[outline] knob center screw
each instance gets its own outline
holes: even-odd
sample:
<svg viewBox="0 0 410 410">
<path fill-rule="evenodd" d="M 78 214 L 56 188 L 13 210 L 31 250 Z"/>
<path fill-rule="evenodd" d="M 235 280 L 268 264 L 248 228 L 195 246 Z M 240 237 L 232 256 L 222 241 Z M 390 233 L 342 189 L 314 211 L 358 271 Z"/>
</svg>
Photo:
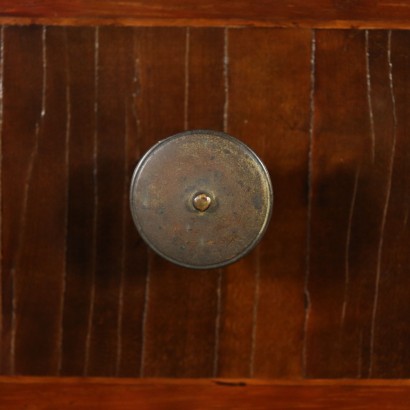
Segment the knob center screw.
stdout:
<svg viewBox="0 0 410 410">
<path fill-rule="evenodd" d="M 205 212 L 210 206 L 212 202 L 212 199 L 208 195 L 204 193 L 196 194 L 193 200 L 193 205 L 195 209 L 201 212 Z"/>
</svg>

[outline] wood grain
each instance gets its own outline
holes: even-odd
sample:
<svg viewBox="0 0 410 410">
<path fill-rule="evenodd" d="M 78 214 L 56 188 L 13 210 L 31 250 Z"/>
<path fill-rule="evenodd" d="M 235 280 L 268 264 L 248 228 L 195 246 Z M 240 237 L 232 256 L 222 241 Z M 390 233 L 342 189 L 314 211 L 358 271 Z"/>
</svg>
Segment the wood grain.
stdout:
<svg viewBox="0 0 410 410">
<path fill-rule="evenodd" d="M 319 374 L 328 377 L 380 377 L 383 373 L 375 372 L 374 362 L 379 357 L 375 353 L 376 333 L 380 316 L 384 317 L 378 306 L 379 298 L 391 297 L 380 289 L 381 280 L 390 276 L 392 270 L 383 264 L 386 249 L 398 249 L 399 245 L 386 240 L 386 230 L 392 227 L 386 217 L 394 204 L 391 200 L 397 136 L 397 103 L 395 97 L 391 47 L 395 33 L 383 32 L 319 32 L 317 36 L 314 139 L 313 149 L 310 278 L 308 286 L 311 302 L 311 311 L 308 329 L 307 349 L 308 353 L 307 374 L 312 377 Z M 337 68 L 346 61 L 357 62 L 343 70 Z M 400 324 L 390 336 L 400 338 Z M 386 343 L 381 349 L 385 356 L 390 349 Z M 407 179 L 404 172 L 397 180 Z M 398 73 L 399 81 L 408 81 Z"/>
<path fill-rule="evenodd" d="M 259 377 L 295 377 L 302 373 L 302 348 L 304 313 L 303 285 L 306 262 L 306 183 L 308 176 L 308 167 L 310 128 L 311 53 L 312 33 L 308 30 L 283 30 L 256 29 L 252 30 L 229 30 L 229 113 L 228 132 L 244 141 L 259 155 L 266 165 L 273 182 L 275 194 L 274 215 L 264 239 L 252 255 L 253 264 L 245 267 L 243 277 L 240 263 L 232 267 L 232 287 L 249 293 L 249 310 L 242 305 L 243 299 L 237 297 L 236 316 L 226 317 L 226 321 L 237 321 L 238 328 L 248 320 L 251 326 L 246 331 L 250 345 L 247 360 L 249 375 Z M 224 355 L 228 357 L 235 354 L 228 346 Z M 245 334 L 237 338 L 244 346 Z M 230 337 L 235 337 L 234 332 L 229 332 Z M 238 374 L 248 374 L 243 370 Z"/>
<path fill-rule="evenodd" d="M 67 51 L 68 89 L 70 112 L 70 123 L 69 158 L 70 173 L 68 184 L 68 196 L 66 271 L 63 324 L 62 351 L 60 373 L 67 375 L 83 374 L 86 354 L 86 344 L 88 321 L 88 315 L 95 260 L 95 255 L 92 251 L 95 239 L 94 225 L 95 215 L 95 198 L 94 161 L 90 161 L 95 149 L 95 142 L 94 138 L 96 122 L 94 107 L 95 91 L 94 72 L 94 44 L 95 30 L 91 28 L 84 28 L 79 30 L 67 29 L 66 33 L 67 41 Z M 85 87 L 89 90 L 84 96 L 82 91 Z"/>
<path fill-rule="evenodd" d="M 187 128 L 217 128 L 223 121 L 223 102 L 220 98 L 222 79 L 222 62 L 223 38 L 221 30 L 210 31 L 182 29 L 145 29 L 138 33 L 138 49 L 141 83 L 138 107 L 141 131 L 150 144 Z M 148 377 L 161 375 L 187 377 L 212 376 L 213 368 L 217 290 L 217 271 L 195 271 L 177 267 L 157 256 L 151 254 L 144 328 L 144 347 L 141 374 Z"/>
<path fill-rule="evenodd" d="M 7 256 L 3 260 L 7 273 L 4 278 L 8 291 L 4 300 L 6 321 L 5 336 L 8 341 L 9 363 L 6 367 L 11 372 L 37 374 L 53 373 L 57 371 L 61 345 L 61 313 L 65 270 L 67 175 L 68 171 L 67 156 L 68 145 L 66 92 L 67 74 L 65 60 L 65 41 L 61 30 L 41 28 L 26 28 L 22 37 L 19 30 L 6 31 L 4 42 L 6 50 L 12 43 L 22 52 L 15 54 L 17 61 L 5 58 L 5 79 L 10 74 L 10 84 L 14 84 L 21 89 L 6 89 L 4 94 L 5 106 L 5 116 L 11 109 L 11 117 L 17 115 L 15 121 L 4 123 L 3 146 L 7 153 L 4 158 L 3 193 L 11 199 L 3 208 L 4 216 L 3 232 L 8 248 L 5 252 Z M 19 96 L 17 106 L 10 102 L 16 90 Z M 26 115 L 28 121 L 22 123 L 21 118 Z M 31 77 L 33 81 L 28 84 L 27 79 Z M 37 292 L 31 292 L 33 285 Z"/>
<path fill-rule="evenodd" d="M 1 374 L 94 376 L 328 378 L 409 377 L 408 352 L 408 220 L 409 178 L 408 137 L 409 40 L 407 31 L 318 30 L 202 28 L 38 27 L 2 27 L 0 41 L 1 207 L 1 275 L 0 368 Z M 276 195 L 271 227 L 258 247 L 244 259 L 222 270 L 193 271 L 172 265 L 150 251 L 135 231 L 128 208 L 128 187 L 135 162 L 157 141 L 182 130 L 196 128 L 225 130 L 249 144 L 268 166 Z"/>
<path fill-rule="evenodd" d="M 120 328 L 120 320 L 119 311 L 122 293 L 121 284 L 125 243 L 124 238 L 125 226 L 123 222 L 124 206 L 124 197 L 127 193 L 125 178 L 125 158 L 128 148 L 126 144 L 126 104 L 133 77 L 133 62 L 129 50 L 132 38 L 132 30 L 119 31 L 109 28 L 98 30 L 96 41 L 96 70 L 95 77 L 97 85 L 96 98 L 96 133 L 97 137 L 96 192 L 96 217 L 95 268 L 92 299 L 91 326 L 88 330 L 90 335 L 88 363 L 86 363 L 86 374 L 111 376 L 115 375 L 118 350 L 112 348 L 118 344 L 117 334 Z M 111 82 L 115 77 L 115 88 Z"/>
<path fill-rule="evenodd" d="M 0 0 L 0 24 L 22 24 L 93 25 L 114 24 L 118 25 L 161 26 L 255 26 L 321 28 L 408 28 L 410 24 L 410 5 L 405 1 L 386 0 L 382 2 L 375 2 L 368 0 L 349 1 L 341 0 L 317 0 L 308 2 L 301 0 L 290 0 L 282 1 L 268 0 L 256 2 L 245 0 L 230 2 L 222 2 L 214 0 L 144 0 L 140 1 L 130 0 L 126 1 L 110 0 L 102 2 L 95 0 L 42 0 L 34 3 L 27 0 L 16 2 L 12 0 Z"/>
<path fill-rule="evenodd" d="M 374 278 L 377 268 L 377 257 L 380 221 L 382 214 L 386 176 L 382 174 L 375 174 L 372 156 L 373 142 L 368 105 L 367 58 L 364 32 L 337 31 L 333 32 L 318 32 L 316 36 L 315 77 L 315 109 L 314 114 L 311 181 L 310 252 L 309 280 L 307 284 L 310 303 L 310 312 L 307 324 L 306 350 L 307 354 L 306 371 L 308 376 L 315 377 L 316 372 L 326 377 L 365 377 L 369 364 L 369 341 Z M 380 155 L 377 160 L 383 170 L 387 169 L 388 150 L 378 144 Z M 384 76 L 377 81 L 372 75 L 369 80 L 375 90 L 376 84 L 388 90 L 388 77 Z M 338 68 L 347 61 L 356 61 L 351 65 L 345 65 L 344 71 Z M 388 110 L 382 120 L 384 125 L 390 119 Z M 377 65 L 381 70 L 386 66 L 384 59 Z M 390 99 L 387 93 L 382 100 L 389 105 Z"/>
<path fill-rule="evenodd" d="M 407 32 L 392 32 L 387 38 L 387 57 L 389 65 L 389 77 L 391 104 L 392 111 L 390 115 L 393 129 L 390 133 L 393 144 L 390 151 L 390 178 L 388 204 L 386 204 L 384 237 L 379 258 L 380 268 L 378 298 L 374 305 L 373 346 L 372 375 L 376 377 L 405 377 L 409 372 L 409 363 L 408 352 L 402 341 L 409 337 L 409 328 L 405 325 L 409 312 L 409 305 L 405 299 L 400 296 L 409 285 L 408 280 L 408 252 L 403 249 L 407 247 L 409 239 L 408 225 L 409 197 L 409 142 L 407 130 L 408 119 L 409 67 L 409 55 L 406 51 L 409 39 Z M 374 49 L 373 58 L 377 54 Z"/>
<path fill-rule="evenodd" d="M 126 54 L 131 53 L 127 58 L 132 68 L 132 82 L 124 84 L 123 95 L 126 95 L 124 115 L 125 126 L 123 175 L 122 200 L 122 242 L 120 291 L 118 301 L 118 324 L 117 333 L 116 376 L 139 376 L 142 358 L 144 309 L 145 309 L 147 273 L 149 268 L 148 250 L 145 244 L 136 231 L 129 210 L 129 202 L 128 191 L 133 170 L 137 162 L 144 153 L 143 138 L 140 127 L 139 112 L 137 112 L 137 103 L 140 86 L 140 78 L 138 68 L 137 40 L 135 30 L 131 34 L 127 32 L 127 38 L 131 38 L 132 50 L 129 49 L 129 43 L 125 43 L 125 49 L 121 51 Z"/>
<path fill-rule="evenodd" d="M 215 362 L 215 375 L 223 377 L 237 377 L 241 375 L 250 375 L 253 344 L 255 295 L 258 283 L 258 277 L 259 273 L 254 251 L 238 262 L 233 266 L 229 266 L 219 271 L 218 292 L 219 316 L 217 317 L 218 331 L 216 343 L 217 347 Z M 232 120 L 230 116 L 231 108 L 231 88 L 232 82 L 231 49 L 231 30 L 224 28 L 223 66 L 223 110 L 223 132 L 230 132 Z"/>
<path fill-rule="evenodd" d="M 118 379 L 16 378 L 1 378 L 0 383 L 0 405 L 11 410 L 29 407 L 39 409 L 49 409 L 50 405 L 61 410 L 70 409 L 132 409 L 139 408 L 162 409 L 209 409 L 224 408 L 247 409 L 251 408 L 266 409 L 347 409 L 365 408 L 407 410 L 410 397 L 410 385 L 408 381 L 369 381 L 361 382 L 349 380 L 337 381 L 274 381 L 218 379 L 214 380 L 160 379 L 133 380 L 125 379 Z"/>
<path fill-rule="evenodd" d="M 128 211 L 128 187 L 132 169 L 139 155 L 137 140 L 136 122 L 133 108 L 135 91 L 134 62 L 133 54 L 124 54 L 124 43 L 128 50 L 132 45 L 133 33 L 128 31 L 116 34 L 116 42 L 106 39 L 112 35 L 109 29 L 99 30 L 89 28 L 79 30 L 69 29 L 67 34 L 69 47 L 70 83 L 71 128 L 72 138 L 70 155 L 69 208 L 67 263 L 67 282 L 64 309 L 64 334 L 61 373 L 68 375 L 96 372 L 93 362 L 104 363 L 105 369 L 99 369 L 97 373 L 132 375 L 138 375 L 138 364 L 140 360 L 142 316 L 145 277 L 144 264 L 146 249 L 136 235 Z M 104 235 L 98 235 L 98 230 L 107 231 L 107 223 L 115 224 L 117 238 L 115 254 L 110 254 L 104 247 L 112 244 Z M 117 70 L 102 60 L 109 44 L 109 52 L 116 54 L 116 62 L 122 61 Z M 109 81 L 114 75 L 117 80 L 116 97 L 103 95 L 111 87 Z M 108 270 L 108 277 L 103 278 L 97 260 Z M 110 185 L 116 187 L 116 192 L 105 200 Z M 110 199 L 116 197 L 116 220 L 112 216 L 114 206 Z M 103 170 L 116 171 L 112 176 L 104 178 Z M 111 207 L 107 210 L 101 209 L 100 201 L 107 202 Z M 105 351 L 103 341 L 117 348 Z M 99 306 L 100 286 L 104 286 L 102 293 L 103 303 Z M 90 92 L 79 99 L 88 83 Z M 112 280 L 116 284 L 105 285 L 100 282 Z M 138 272 L 133 267 L 139 263 L 142 269 Z M 117 145 L 117 151 L 112 151 L 112 145 Z M 105 262 L 100 254 L 108 258 Z M 101 66 L 106 69 L 100 74 Z M 113 139 L 106 143 L 105 138 Z M 109 152 L 104 154 L 105 146 Z M 111 128 L 106 124 L 111 121 Z"/>
</svg>

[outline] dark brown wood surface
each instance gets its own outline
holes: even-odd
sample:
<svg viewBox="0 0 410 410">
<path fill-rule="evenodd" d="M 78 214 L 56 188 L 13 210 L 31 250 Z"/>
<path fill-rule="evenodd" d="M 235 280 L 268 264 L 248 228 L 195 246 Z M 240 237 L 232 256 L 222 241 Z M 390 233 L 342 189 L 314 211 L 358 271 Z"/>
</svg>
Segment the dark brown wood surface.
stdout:
<svg viewBox="0 0 410 410">
<path fill-rule="evenodd" d="M 2 27 L 0 34 L 1 213 L 0 372 L 5 375 L 191 377 L 328 378 L 410 378 L 409 337 L 409 206 L 410 192 L 408 98 L 410 90 L 410 34 L 405 31 L 309 30 L 286 29 L 63 27 Z M 179 131 L 196 128 L 224 130 L 246 142 L 267 164 L 275 191 L 274 215 L 264 240 L 244 259 L 222 270 L 197 271 L 177 267 L 150 252 L 134 230 L 128 207 L 128 188 L 132 171 L 138 159 L 155 142 Z"/>
<path fill-rule="evenodd" d="M 351 1 L 347 0 L 266 0 L 262 1 L 242 0 L 238 1 L 202 0 L 129 0 L 125 1 L 113 0 L 100 1 L 96 0 L 39 0 L 35 2 L 27 0 L 0 0 L 0 24 L 33 24 L 76 25 L 80 26 L 113 24 L 120 25 L 159 26 L 254 26 L 322 28 L 408 28 L 410 24 L 410 4 L 405 0 L 386 0 L 382 1 L 362 0 Z"/>
<path fill-rule="evenodd" d="M 243 379 L 236 380 L 230 379 L 201 380 L 185 379 L 150 379 L 132 380 L 128 379 L 30 378 L 11 378 L 0 378 L 0 406 L 9 410 L 28 408 L 40 410 L 52 408 L 64 409 L 101 409 L 105 410 L 152 409 L 198 409 L 263 409 L 270 410 L 295 409 L 334 410 L 371 409 L 379 410 L 386 409 L 404 410 L 408 408 L 410 397 L 410 383 L 406 381 L 356 381 L 352 380 L 334 381 L 267 381 Z"/>
<path fill-rule="evenodd" d="M 316 41 L 315 119 L 313 132 L 310 218 L 309 310 L 306 344 L 308 376 L 317 376 L 319 367 L 322 377 L 405 377 L 408 361 L 403 344 L 408 338 L 408 304 L 405 297 L 406 281 L 401 275 L 406 265 L 403 260 L 407 253 L 403 248 L 407 240 L 408 185 L 406 121 L 407 95 L 409 88 L 408 53 L 403 50 L 409 39 L 407 32 L 317 32 Z"/>
</svg>

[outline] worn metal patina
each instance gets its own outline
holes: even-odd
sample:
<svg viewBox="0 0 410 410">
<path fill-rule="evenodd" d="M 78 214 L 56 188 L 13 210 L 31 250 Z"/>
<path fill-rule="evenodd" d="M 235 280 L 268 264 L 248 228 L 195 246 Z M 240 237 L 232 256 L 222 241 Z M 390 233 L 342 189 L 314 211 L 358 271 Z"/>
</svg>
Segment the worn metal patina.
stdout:
<svg viewBox="0 0 410 410">
<path fill-rule="evenodd" d="M 199 130 L 180 133 L 161 141 L 149 150 L 137 165 L 132 179 L 130 197 L 132 216 L 139 232 L 142 237 L 152 249 L 165 258 L 175 263 L 186 267 L 199 269 L 220 267 L 234 262 L 250 251 L 258 242 L 265 231 L 269 222 L 273 200 L 272 188 L 267 170 L 256 154 L 240 141 L 226 134 L 212 131 Z"/>
</svg>

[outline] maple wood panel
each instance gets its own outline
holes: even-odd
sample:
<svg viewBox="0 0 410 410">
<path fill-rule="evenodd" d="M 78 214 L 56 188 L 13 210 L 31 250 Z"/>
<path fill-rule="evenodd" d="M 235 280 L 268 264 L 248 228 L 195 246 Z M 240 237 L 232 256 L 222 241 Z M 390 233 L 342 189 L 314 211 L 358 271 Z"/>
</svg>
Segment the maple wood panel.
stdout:
<svg viewBox="0 0 410 410">
<path fill-rule="evenodd" d="M 29 26 L 0 29 L 1 216 L 0 368 L 1 374 L 89 376 L 321 378 L 410 377 L 410 365 L 407 344 L 409 336 L 409 206 L 410 192 L 408 100 L 409 91 L 410 33 L 403 31 L 319 30 L 256 28 L 149 28 Z M 198 271 L 177 267 L 149 251 L 133 227 L 128 205 L 129 180 L 137 160 L 158 140 L 193 127 L 226 131 L 247 143 L 263 159 L 271 175 L 275 194 L 273 217 L 265 238 L 247 257 L 224 269 Z"/>
<path fill-rule="evenodd" d="M 87 25 L 115 25 L 148 26 L 242 26 L 297 27 L 312 28 L 408 28 L 410 24 L 410 6 L 407 1 L 387 0 L 382 1 L 362 0 L 349 1 L 343 0 L 281 0 L 266 0 L 257 2 L 250 0 L 223 1 L 215 0 L 107 0 L 103 1 L 93 0 L 39 0 L 35 2 L 27 0 L 0 0 L 0 24 L 20 24 Z"/>
</svg>

